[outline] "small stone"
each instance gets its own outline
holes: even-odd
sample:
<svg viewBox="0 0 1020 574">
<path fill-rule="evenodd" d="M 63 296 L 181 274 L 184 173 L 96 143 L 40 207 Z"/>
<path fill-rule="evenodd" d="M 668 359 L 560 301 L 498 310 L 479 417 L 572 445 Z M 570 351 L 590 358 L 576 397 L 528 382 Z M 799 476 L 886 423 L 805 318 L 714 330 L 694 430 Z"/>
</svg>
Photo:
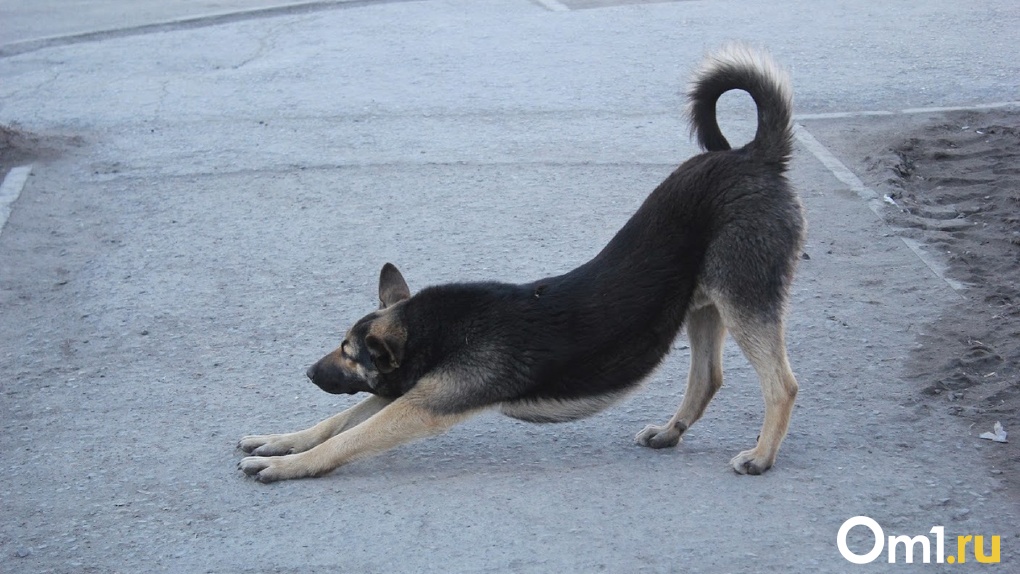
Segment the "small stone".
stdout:
<svg viewBox="0 0 1020 574">
<path fill-rule="evenodd" d="M 19 547 L 16 551 L 15 553 L 16 557 L 20 558 L 24 558 L 29 556 L 31 553 L 29 549 L 23 547 Z"/>
<path fill-rule="evenodd" d="M 962 508 L 952 515 L 953 520 L 960 520 L 966 518 L 970 512 L 970 508 Z"/>
</svg>

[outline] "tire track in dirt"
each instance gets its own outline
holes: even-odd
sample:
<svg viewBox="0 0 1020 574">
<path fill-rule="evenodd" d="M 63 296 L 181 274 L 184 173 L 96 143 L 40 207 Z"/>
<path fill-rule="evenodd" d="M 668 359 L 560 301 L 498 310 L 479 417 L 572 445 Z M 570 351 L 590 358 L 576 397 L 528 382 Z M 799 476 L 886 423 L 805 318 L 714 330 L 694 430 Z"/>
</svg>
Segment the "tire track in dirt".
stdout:
<svg viewBox="0 0 1020 574">
<path fill-rule="evenodd" d="M 986 112 L 950 112 L 940 119 L 903 135 L 870 160 L 868 175 L 878 181 L 898 207 L 889 211 L 888 221 L 901 228 L 904 235 L 926 244 L 949 264 L 949 275 L 966 284 L 965 297 L 944 311 L 936 324 L 929 325 L 912 357 L 905 366 L 907 379 L 916 381 L 933 406 L 970 420 L 975 435 L 1001 421 L 1008 431 L 1020 432 L 1020 223 L 1020 120 L 1020 112 L 998 110 Z M 1020 453 L 1015 441 L 1010 445 L 990 444 L 994 469 L 1018 468 Z M 1020 479 L 1006 475 L 1015 490 L 1020 490 Z"/>
</svg>

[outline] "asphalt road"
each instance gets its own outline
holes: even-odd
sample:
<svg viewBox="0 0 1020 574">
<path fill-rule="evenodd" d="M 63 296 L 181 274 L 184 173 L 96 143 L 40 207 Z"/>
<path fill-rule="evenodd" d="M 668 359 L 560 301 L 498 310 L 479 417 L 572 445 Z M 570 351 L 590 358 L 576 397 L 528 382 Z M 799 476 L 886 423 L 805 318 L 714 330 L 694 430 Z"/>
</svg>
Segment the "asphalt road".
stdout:
<svg viewBox="0 0 1020 574">
<path fill-rule="evenodd" d="M 840 138 L 840 113 L 993 104 L 1017 99 L 1020 70 L 1016 50 L 1020 11 L 1014 2 L 855 3 L 698 1 L 661 3 L 408 1 L 297 7 L 223 19 L 222 13 L 268 3 L 216 2 L 49 3 L 44 15 L 35 3 L 0 0 L 0 124 L 19 134 L 2 168 L 31 163 L 32 171 L 0 235 L 0 493 L 0 572 L 551 572 L 845 572 L 851 567 L 835 547 L 839 526 L 855 515 L 871 516 L 890 535 L 920 535 L 941 524 L 952 541 L 958 535 L 1000 535 L 1002 573 L 1020 560 L 1020 507 L 997 467 L 971 428 L 925 403 L 896 368 L 940 309 L 960 295 L 904 244 L 851 185 L 835 176 L 804 141 Z M 596 253 L 652 188 L 694 149 L 680 115 L 685 78 L 706 51 L 732 38 L 765 45 L 792 71 L 802 131 L 791 176 L 805 201 L 810 229 L 789 316 L 789 355 L 802 387 L 790 431 L 775 468 L 763 477 L 736 476 L 726 462 L 754 442 L 763 409 L 754 373 L 730 342 L 726 350 L 726 386 L 677 449 L 653 451 L 633 445 L 634 432 L 669 418 L 680 399 L 687 362 L 685 339 L 642 391 L 612 410 L 576 424 L 534 426 L 486 414 L 432 440 L 407 446 L 320 478 L 261 486 L 235 470 L 241 435 L 302 429 L 352 402 L 322 393 L 303 378 L 306 365 L 334 346 L 350 322 L 372 308 L 378 267 L 398 263 L 413 288 L 452 280 L 528 280 L 568 270 Z M 726 96 L 721 124 L 733 141 L 748 137 L 755 126 L 747 98 Z M 850 542 L 860 554 L 871 548 L 869 534 L 858 527 Z M 837 154 L 851 165 L 869 151 L 840 145 Z M 884 553 L 869 571 L 911 569 L 886 564 Z"/>
</svg>

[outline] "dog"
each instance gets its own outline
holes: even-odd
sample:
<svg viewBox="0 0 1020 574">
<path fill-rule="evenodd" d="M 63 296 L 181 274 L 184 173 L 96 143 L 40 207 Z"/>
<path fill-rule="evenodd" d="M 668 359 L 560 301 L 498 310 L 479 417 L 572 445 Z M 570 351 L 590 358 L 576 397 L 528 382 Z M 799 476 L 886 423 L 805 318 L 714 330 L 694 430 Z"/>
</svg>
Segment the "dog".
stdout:
<svg viewBox="0 0 1020 574">
<path fill-rule="evenodd" d="M 785 175 L 792 150 L 792 92 L 788 76 L 766 52 L 736 43 L 709 56 L 693 76 L 687 112 L 693 135 L 705 152 L 687 160 L 649 195 L 634 215 L 593 259 L 564 274 L 522 284 L 486 282 L 430 286 L 413 295 L 399 270 L 387 262 L 379 275 L 379 309 L 355 322 L 338 348 L 308 368 L 307 377 L 324 391 L 336 394 L 371 393 L 364 401 L 308 429 L 288 434 L 246 436 L 237 446 L 250 455 L 237 465 L 244 473 L 264 482 L 323 475 L 353 460 L 373 455 L 410 441 L 436 435 L 482 410 L 495 409 L 513 418 L 540 423 L 570 421 L 597 413 L 624 397 L 660 364 L 684 324 L 692 348 L 687 388 L 678 410 L 664 426 L 649 425 L 636 435 L 636 443 L 653 448 L 673 447 L 700 417 L 723 381 L 722 350 L 727 331 L 732 335 L 760 378 L 766 409 L 757 445 L 736 455 L 730 464 L 737 473 L 758 475 L 772 467 L 787 430 L 798 386 L 786 354 L 784 323 L 788 294 L 805 233 L 801 204 Z M 755 139 L 733 150 L 717 124 L 715 107 L 721 94 L 734 89 L 749 92 L 758 109 Z"/>
</svg>

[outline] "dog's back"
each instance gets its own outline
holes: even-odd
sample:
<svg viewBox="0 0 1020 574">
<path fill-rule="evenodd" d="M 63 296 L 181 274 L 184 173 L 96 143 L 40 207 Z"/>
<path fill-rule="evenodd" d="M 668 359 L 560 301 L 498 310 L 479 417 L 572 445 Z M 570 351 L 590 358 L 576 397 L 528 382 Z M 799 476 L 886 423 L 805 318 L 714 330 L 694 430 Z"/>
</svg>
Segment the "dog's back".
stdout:
<svg viewBox="0 0 1020 574">
<path fill-rule="evenodd" d="M 803 232 L 800 204 L 784 176 L 791 147 L 791 96 L 785 75 L 766 57 L 736 45 L 710 58 L 696 75 L 690 91 L 689 113 L 694 134 L 707 152 L 688 160 L 653 191 L 635 214 L 595 258 L 565 275 L 545 279 L 528 286 L 538 294 L 529 306 L 546 317 L 530 324 L 541 325 L 543 341 L 556 341 L 561 352 L 547 358 L 528 392 L 519 398 L 526 403 L 554 400 L 574 401 L 593 396 L 617 395 L 645 377 L 665 357 L 690 308 L 709 293 L 722 297 L 740 314 L 774 321 L 781 316 Z M 754 141 L 734 151 L 720 132 L 714 113 L 717 99 L 732 88 L 748 91 L 758 106 L 758 129 Z M 526 409 L 517 408 L 507 414 L 528 418 Z M 549 408 L 543 408 L 538 419 L 550 419 Z"/>
<path fill-rule="evenodd" d="M 526 284 L 471 283 L 434 286 L 412 295 L 399 271 L 387 263 L 380 275 L 380 309 L 355 324 L 339 347 L 307 371 L 313 382 L 331 393 L 368 391 L 377 395 L 303 432 L 245 437 L 240 447 L 256 455 L 240 461 L 243 471 L 265 481 L 321 474 L 347 462 L 414 439 L 438 433 L 485 407 L 496 407 L 509 416 L 536 422 L 564 421 L 586 416 L 605 408 L 644 378 L 664 358 L 681 326 L 686 323 L 691 350 L 690 373 L 682 404 L 666 425 L 649 425 L 636 436 L 637 443 L 654 448 L 674 446 L 701 414 L 722 383 L 722 344 L 730 332 L 761 379 L 766 410 L 757 445 L 730 460 L 734 471 L 757 475 L 771 467 L 787 429 L 798 387 L 784 349 L 783 312 L 804 230 L 800 204 L 784 176 L 791 151 L 791 92 L 786 76 L 766 55 L 735 44 L 709 58 L 695 76 L 689 95 L 692 131 L 706 152 L 685 162 L 652 192 L 635 214 L 595 258 L 565 274 Z M 758 106 L 758 128 L 753 142 L 733 151 L 714 118 L 717 99 L 731 88 L 748 91 Z"/>
</svg>

